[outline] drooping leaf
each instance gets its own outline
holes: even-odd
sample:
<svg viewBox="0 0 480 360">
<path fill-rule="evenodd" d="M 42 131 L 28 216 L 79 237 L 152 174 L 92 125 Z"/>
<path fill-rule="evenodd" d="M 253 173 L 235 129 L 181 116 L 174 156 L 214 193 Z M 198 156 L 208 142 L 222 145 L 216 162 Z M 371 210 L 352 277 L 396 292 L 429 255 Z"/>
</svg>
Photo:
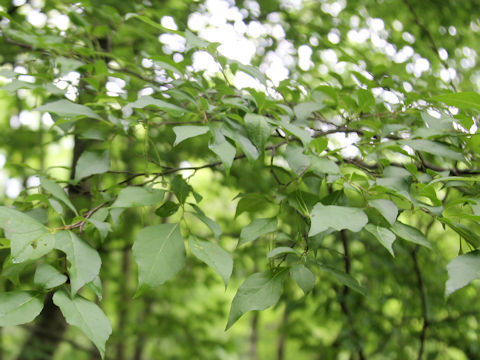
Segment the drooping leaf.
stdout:
<svg viewBox="0 0 480 360">
<path fill-rule="evenodd" d="M 480 251 L 476 250 L 454 258 L 447 266 L 448 276 L 448 280 L 446 284 L 446 296 L 448 296 L 459 289 L 467 285 L 475 279 L 480 278 Z"/>
<path fill-rule="evenodd" d="M 138 234 L 132 249 L 134 257 L 139 269 L 139 284 L 138 291 L 140 292 L 144 289 L 156 287 L 171 279 L 184 266 L 185 260 L 185 250 L 183 238 L 181 234 L 179 224 L 160 224 L 143 228 Z"/>
<path fill-rule="evenodd" d="M 110 223 L 97 220 L 93 218 L 89 218 L 88 221 L 90 223 L 96 228 L 99 233 L 102 240 L 102 241 L 107 237 L 108 233 L 108 232 L 112 231 L 112 228 Z"/>
<path fill-rule="evenodd" d="M 461 161 L 464 160 L 464 156 L 459 152 L 454 150 L 445 144 L 440 143 L 429 140 L 421 139 L 415 139 L 411 140 L 410 139 L 406 140 L 402 140 L 402 144 L 410 146 L 413 150 L 421 151 L 438 156 L 441 156 L 447 158 Z"/>
<path fill-rule="evenodd" d="M 111 207 L 113 208 L 124 207 L 129 207 L 148 206 L 155 205 L 161 202 L 163 199 L 165 191 L 158 189 L 152 189 L 144 187 L 130 186 L 121 190 L 117 198 Z"/>
<path fill-rule="evenodd" d="M 267 255 L 267 259 L 269 259 L 282 255 L 291 254 L 300 255 L 296 250 L 290 247 L 279 247 L 272 249 Z"/>
<path fill-rule="evenodd" d="M 367 224 L 365 227 L 365 231 L 366 230 L 370 233 L 379 241 L 381 245 L 385 247 L 394 258 L 395 255 L 392 246 L 396 238 L 395 234 L 393 233 L 389 230 L 383 227 L 376 225 L 371 224 Z"/>
<path fill-rule="evenodd" d="M 442 102 L 450 106 L 454 106 L 460 109 L 464 109 L 468 110 L 473 109 L 480 111 L 480 95 L 475 92 L 452 92 L 454 93 L 449 93 L 433 97 L 431 100 L 438 101 Z"/>
<path fill-rule="evenodd" d="M 18 211 L 4 206 L 0 206 L 0 228 L 4 229 L 5 237 L 10 240 L 11 253 L 13 262 L 19 263 L 29 259 L 34 260 L 39 258 L 50 252 L 54 248 L 55 240 L 53 236 L 44 225 L 27 215 Z"/>
<path fill-rule="evenodd" d="M 98 275 L 101 265 L 101 260 L 98 252 L 87 244 L 74 233 L 70 231 L 60 231 L 55 234 L 55 248 L 65 253 L 69 264 L 68 271 L 69 273 L 72 296 L 83 286 L 94 279 Z"/>
<path fill-rule="evenodd" d="M 45 104 L 34 109 L 35 111 L 48 112 L 64 117 L 69 118 L 74 118 L 78 116 L 83 116 L 97 119 L 102 120 L 102 118 L 90 108 L 84 105 L 77 104 L 65 99 L 62 99 Z"/>
<path fill-rule="evenodd" d="M 332 205 L 325 206 L 321 203 L 317 203 L 314 207 L 310 215 L 311 219 L 311 225 L 309 235 L 311 237 L 330 228 L 332 228 L 338 231 L 346 229 L 356 232 L 360 231 L 368 222 L 368 218 L 362 209 L 357 208 Z"/>
<path fill-rule="evenodd" d="M 199 136 L 208 132 L 209 128 L 206 126 L 184 125 L 182 126 L 174 126 L 173 130 L 176 136 L 175 142 L 174 142 L 173 146 L 175 146 L 187 139 L 194 137 Z"/>
<path fill-rule="evenodd" d="M 392 226 L 392 232 L 399 237 L 407 241 L 412 242 L 424 246 L 428 248 L 432 248 L 431 244 L 428 241 L 422 232 L 415 228 L 405 224 L 398 221 Z"/>
<path fill-rule="evenodd" d="M 102 358 L 103 359 L 105 355 L 105 345 L 112 332 L 112 328 L 109 320 L 100 307 L 94 303 L 78 295 L 72 298 L 64 290 L 59 290 L 53 295 L 53 303 L 59 307 L 67 323 L 80 329 L 95 345 L 99 351 Z"/>
<path fill-rule="evenodd" d="M 256 147 L 259 152 L 263 152 L 266 143 L 271 134 L 272 129 L 265 117 L 255 114 L 247 113 L 244 118 L 246 130 L 249 138 Z"/>
<path fill-rule="evenodd" d="M 398 209 L 394 202 L 390 200 L 384 199 L 375 199 L 373 200 L 369 200 L 369 205 L 373 207 L 378 210 L 381 215 L 392 225 L 394 224 L 398 215 Z"/>
<path fill-rule="evenodd" d="M 27 323 L 35 319 L 41 311 L 43 307 L 43 300 L 32 292 L 24 291 L 13 291 L 9 292 L 4 292 L 0 293 L 0 326 L 12 326 Z"/>
<path fill-rule="evenodd" d="M 319 264 L 319 268 L 320 270 L 331 274 L 340 282 L 344 285 L 356 291 L 365 296 L 368 291 L 361 285 L 358 282 L 353 276 L 328 265 L 323 264 Z"/>
<path fill-rule="evenodd" d="M 45 289 L 49 289 L 54 288 L 63 284 L 67 281 L 67 276 L 61 273 L 55 268 L 49 264 L 43 263 L 38 266 L 35 272 L 34 279 L 34 283 L 39 286 Z"/>
<path fill-rule="evenodd" d="M 181 175 L 176 175 L 172 180 L 170 185 L 172 190 L 180 203 L 180 204 L 184 204 L 188 196 L 192 190 L 192 187 L 185 181 Z"/>
<path fill-rule="evenodd" d="M 210 142 L 208 146 L 210 150 L 214 152 L 221 160 L 225 168 L 227 174 L 229 174 L 236 152 L 236 148 L 230 143 L 220 131 L 215 131 L 214 136 Z"/>
<path fill-rule="evenodd" d="M 155 210 L 155 214 L 161 217 L 167 217 L 172 215 L 176 213 L 180 205 L 181 204 L 170 201 L 166 201 L 165 203 L 161 205 L 158 209 Z"/>
<path fill-rule="evenodd" d="M 325 106 L 324 104 L 315 102 L 305 102 L 307 103 L 302 103 L 298 104 L 294 107 L 294 111 L 295 115 L 298 120 L 306 120 L 312 113 L 320 110 L 324 108 Z"/>
<path fill-rule="evenodd" d="M 304 292 L 306 294 L 312 290 L 315 284 L 315 276 L 307 267 L 302 264 L 296 264 L 291 268 L 290 273 L 295 282 L 297 283 Z"/>
<path fill-rule="evenodd" d="M 110 155 L 108 150 L 103 152 L 91 151 L 84 151 L 79 158 L 76 165 L 75 172 L 75 178 L 77 181 L 92 175 L 104 173 L 110 169 Z"/>
<path fill-rule="evenodd" d="M 174 116 L 180 116 L 188 111 L 178 106 L 159 99 L 154 98 L 150 96 L 141 96 L 134 102 L 127 104 L 123 109 L 123 114 L 128 114 L 135 108 L 142 109 L 148 106 L 153 106 L 157 108 Z"/>
<path fill-rule="evenodd" d="M 240 239 L 238 245 L 239 246 L 255 240 L 260 237 L 269 233 L 273 232 L 277 230 L 277 218 L 262 218 L 253 220 L 249 225 L 241 229 Z"/>
<path fill-rule="evenodd" d="M 221 276 L 226 286 L 227 286 L 233 269 L 233 259 L 230 254 L 217 244 L 205 241 L 198 240 L 190 236 L 189 241 L 189 249 L 197 258 L 209 266 Z"/>
<path fill-rule="evenodd" d="M 199 219 L 210 228 L 216 238 L 219 238 L 222 232 L 220 226 L 213 220 L 206 216 L 202 210 L 196 205 L 194 204 L 190 204 L 194 209 L 195 210 L 195 214 L 197 217 Z"/>
<path fill-rule="evenodd" d="M 302 148 L 298 146 L 290 144 L 287 147 L 285 151 L 285 156 L 290 168 L 297 174 L 299 175 L 305 172 L 310 165 L 310 159 L 307 155 L 303 154 Z"/>
<path fill-rule="evenodd" d="M 232 303 L 226 328 L 227 330 L 244 314 L 249 311 L 266 309 L 276 304 L 280 297 L 282 290 L 284 280 L 287 274 L 286 269 L 281 269 L 274 273 L 268 271 L 260 273 L 256 273 L 248 277 L 245 281 L 239 288 L 234 298 Z"/>
<path fill-rule="evenodd" d="M 45 177 L 41 176 L 40 179 L 40 183 L 43 188 L 49 192 L 58 199 L 60 200 L 66 205 L 76 214 L 78 214 L 77 211 L 65 192 L 63 188 L 62 188 L 56 183 L 50 180 Z"/>
</svg>

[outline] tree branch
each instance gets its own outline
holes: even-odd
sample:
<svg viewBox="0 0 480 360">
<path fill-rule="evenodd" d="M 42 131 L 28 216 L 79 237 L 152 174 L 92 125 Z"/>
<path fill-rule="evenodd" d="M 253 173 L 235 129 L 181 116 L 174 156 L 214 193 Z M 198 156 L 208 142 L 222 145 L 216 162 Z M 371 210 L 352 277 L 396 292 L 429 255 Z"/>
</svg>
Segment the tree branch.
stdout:
<svg viewBox="0 0 480 360">
<path fill-rule="evenodd" d="M 411 256 L 414 264 L 414 270 L 416 275 L 417 281 L 418 290 L 420 295 L 422 310 L 423 324 L 420 336 L 420 346 L 418 352 L 417 359 L 421 360 L 424 350 L 424 346 L 426 338 L 426 332 L 428 327 L 430 323 L 428 318 L 426 292 L 421 271 L 418 262 L 417 256 L 416 254 L 418 250 L 418 246 L 411 252 Z"/>
</svg>

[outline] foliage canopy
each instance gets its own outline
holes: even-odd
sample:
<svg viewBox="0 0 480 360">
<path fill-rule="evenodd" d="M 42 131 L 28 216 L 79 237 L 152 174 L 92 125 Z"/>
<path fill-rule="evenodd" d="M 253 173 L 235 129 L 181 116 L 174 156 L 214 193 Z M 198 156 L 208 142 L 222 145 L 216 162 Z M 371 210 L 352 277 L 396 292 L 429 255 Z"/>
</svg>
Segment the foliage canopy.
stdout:
<svg viewBox="0 0 480 360">
<path fill-rule="evenodd" d="M 350 359 L 423 358 L 468 359 L 478 355 L 478 284 L 471 282 L 480 276 L 480 173 L 478 124 L 480 75 L 475 48 L 480 27 L 477 1 L 395 0 L 331 1 L 215 1 L 197 2 L 159 1 L 16 1 L 0 5 L 0 156 L 5 185 L 0 207 L 1 263 L 0 326 L 28 324 L 20 335 L 12 328 L 3 329 L 2 352 L 7 358 L 149 359 L 160 358 L 238 359 L 243 358 Z"/>
</svg>

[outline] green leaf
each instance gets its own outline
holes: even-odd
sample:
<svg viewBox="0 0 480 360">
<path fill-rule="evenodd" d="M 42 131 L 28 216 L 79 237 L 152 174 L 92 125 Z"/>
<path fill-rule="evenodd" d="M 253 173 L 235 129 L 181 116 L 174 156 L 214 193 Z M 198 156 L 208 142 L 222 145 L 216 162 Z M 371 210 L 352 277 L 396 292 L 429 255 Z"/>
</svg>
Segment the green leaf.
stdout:
<svg viewBox="0 0 480 360">
<path fill-rule="evenodd" d="M 319 269 L 322 271 L 327 272 L 333 275 L 339 282 L 355 291 L 356 291 L 365 296 L 367 291 L 364 287 L 360 285 L 356 279 L 351 275 L 325 264 L 319 264 Z"/>
<path fill-rule="evenodd" d="M 301 121 L 307 119 L 312 113 L 320 110 L 324 108 L 325 105 L 321 103 L 313 102 L 305 102 L 307 103 L 303 103 L 297 104 L 294 108 L 294 112 L 297 119 Z"/>
<path fill-rule="evenodd" d="M 211 43 L 199 37 L 187 29 L 185 33 L 186 43 L 186 51 L 190 50 L 191 49 L 204 49 L 208 47 Z"/>
<path fill-rule="evenodd" d="M 219 238 L 222 233 L 220 226 L 213 220 L 207 217 L 204 213 L 198 206 L 194 204 L 189 204 L 194 208 L 195 212 L 195 215 L 205 224 L 210 228 L 216 238 Z"/>
<path fill-rule="evenodd" d="M 209 242 L 198 240 L 190 236 L 189 241 L 189 249 L 196 257 L 217 272 L 222 278 L 227 287 L 233 268 L 233 260 L 231 255 L 221 247 L 219 245 Z"/>
<path fill-rule="evenodd" d="M 50 180 L 45 177 L 41 176 L 40 177 L 40 183 L 43 188 L 49 192 L 55 197 L 60 200 L 71 209 L 74 213 L 78 215 L 77 211 L 73 204 L 71 202 L 67 195 L 62 187 L 60 187 L 57 183 Z"/>
<path fill-rule="evenodd" d="M 142 96 L 135 101 L 126 105 L 123 109 L 123 114 L 128 114 L 133 110 L 131 109 L 137 108 L 142 109 L 148 106 L 153 106 L 157 108 L 174 116 L 182 116 L 187 110 L 173 104 L 171 104 L 162 100 L 154 98 L 150 96 Z"/>
<path fill-rule="evenodd" d="M 399 237 L 407 241 L 415 243 L 424 246 L 428 248 L 432 248 L 431 244 L 428 241 L 425 237 L 422 232 L 415 228 L 397 221 L 392 227 L 392 231 Z"/>
<path fill-rule="evenodd" d="M 70 231 L 60 231 L 55 234 L 55 248 L 65 253 L 69 264 L 68 271 L 70 276 L 71 292 L 73 296 L 82 286 L 94 279 L 98 275 L 101 265 L 101 259 L 97 251 L 91 247 L 81 239 L 74 233 Z"/>
<path fill-rule="evenodd" d="M 79 180 L 92 175 L 99 174 L 107 172 L 110 168 L 110 155 L 108 150 L 103 152 L 91 151 L 84 151 L 81 155 L 77 162 L 75 172 L 75 180 Z"/>
<path fill-rule="evenodd" d="M 263 152 L 266 143 L 272 132 L 272 129 L 265 117 L 255 114 L 247 113 L 244 118 L 246 130 L 249 138 L 256 147 L 259 152 Z"/>
<path fill-rule="evenodd" d="M 475 92 L 453 92 L 433 97 L 429 100 L 439 101 L 444 103 L 450 106 L 454 106 L 460 109 L 467 109 L 465 110 L 474 109 L 480 111 L 480 95 Z"/>
<path fill-rule="evenodd" d="M 285 151 L 285 155 L 287 162 L 289 166 L 295 173 L 299 175 L 304 173 L 310 165 L 310 159 L 307 155 L 303 154 L 303 149 L 300 147 L 295 145 L 289 144 Z"/>
<path fill-rule="evenodd" d="M 369 200 L 369 205 L 378 210 L 379 213 L 392 225 L 394 224 L 398 215 L 398 209 L 394 202 L 390 200 L 384 199 L 376 199 L 372 200 Z"/>
<path fill-rule="evenodd" d="M 54 247 L 55 241 L 54 237 L 45 226 L 29 216 L 13 209 L 4 206 L 0 206 L 0 228 L 4 229 L 6 238 L 10 240 L 11 253 L 12 257 L 12 262 L 19 263 L 29 259 L 34 260 L 39 258 L 50 252 Z"/>
<path fill-rule="evenodd" d="M 278 247 L 273 249 L 266 255 L 267 259 L 270 259 L 276 257 L 280 255 L 291 254 L 300 255 L 298 251 L 295 250 L 290 247 Z"/>
<path fill-rule="evenodd" d="M 67 276 L 61 273 L 55 268 L 48 264 L 44 263 L 39 265 L 36 269 L 34 277 L 34 283 L 39 286 L 45 289 L 49 289 L 54 288 L 63 284 L 67 281 Z"/>
<path fill-rule="evenodd" d="M 73 118 L 79 116 L 84 116 L 100 120 L 104 120 L 101 117 L 88 107 L 83 105 L 77 104 L 65 99 L 62 99 L 48 103 L 33 109 L 35 111 L 48 112 L 56 114 L 62 117 L 69 118 Z"/>
<path fill-rule="evenodd" d="M 221 132 L 217 130 L 218 131 L 214 131 L 214 136 L 208 145 L 209 149 L 213 152 L 219 157 L 223 164 L 225 168 L 227 174 L 229 174 L 231 167 L 235 157 L 236 152 L 236 148 L 229 142 Z"/>
<path fill-rule="evenodd" d="M 43 307 L 43 302 L 39 297 L 32 292 L 22 291 L 12 291 L 10 292 L 4 292 L 0 293 L 0 326 L 12 326 L 27 323 L 35 319 L 41 311 Z"/>
<path fill-rule="evenodd" d="M 175 142 L 174 142 L 173 146 L 177 145 L 183 141 L 189 138 L 195 137 L 206 133 L 210 130 L 207 126 L 183 125 L 185 126 L 177 126 L 173 127 L 173 130 L 176 136 Z"/>
<path fill-rule="evenodd" d="M 440 156 L 447 158 L 461 161 L 464 160 L 464 156 L 459 152 L 452 149 L 448 146 L 444 144 L 428 140 L 420 139 L 415 139 L 413 140 L 402 140 L 401 143 L 409 146 L 413 149 L 417 151 L 422 151 L 433 155 Z"/>
<path fill-rule="evenodd" d="M 311 219 L 311 225 L 309 233 L 309 237 L 310 237 L 332 228 L 338 231 L 346 229 L 356 232 L 360 231 L 368 222 L 368 218 L 364 212 L 360 208 L 346 207 L 333 205 L 325 206 L 321 203 L 317 203 L 314 207 L 310 215 Z"/>
<path fill-rule="evenodd" d="M 333 161 L 324 157 L 320 157 L 313 155 L 309 155 L 310 161 L 309 171 L 322 176 L 325 174 L 340 175 L 340 169 L 337 164 Z"/>
<path fill-rule="evenodd" d="M 253 213 L 264 209 L 269 203 L 264 195 L 253 193 L 247 194 L 241 194 L 241 198 L 238 203 L 236 209 L 235 217 L 239 216 L 242 212 L 248 212 Z"/>
<path fill-rule="evenodd" d="M 260 273 L 256 273 L 248 277 L 245 281 L 239 288 L 233 300 L 230 311 L 226 331 L 244 314 L 249 311 L 258 310 L 264 310 L 276 304 L 280 297 L 282 290 L 284 281 L 287 274 L 286 269 L 282 269 L 274 273 L 268 271 Z"/>
<path fill-rule="evenodd" d="M 139 285 L 137 293 L 140 293 L 144 289 L 157 287 L 169 280 L 184 266 L 185 260 L 185 251 L 184 242 L 180 230 L 179 224 L 160 224 L 147 227 L 141 230 L 138 234 L 132 249 L 134 257 L 139 269 Z"/>
<path fill-rule="evenodd" d="M 105 353 L 105 345 L 112 332 L 112 328 L 109 320 L 100 307 L 94 303 L 80 296 L 76 296 L 72 298 L 64 291 L 60 290 L 55 293 L 53 297 L 53 301 L 60 309 L 67 323 L 80 329 L 95 345 L 99 351 L 103 360 Z"/>
<path fill-rule="evenodd" d="M 312 290 L 315 284 L 315 277 L 313 273 L 306 267 L 302 264 L 297 264 L 291 268 L 290 273 L 295 282 L 297 283 L 304 292 L 306 294 Z"/>
<path fill-rule="evenodd" d="M 89 223 L 93 224 L 99 233 L 102 240 L 102 241 L 107 237 L 108 233 L 108 232 L 112 231 L 112 228 L 110 223 L 101 221 L 91 218 L 89 218 L 88 221 Z"/>
<path fill-rule="evenodd" d="M 166 201 L 165 203 L 161 205 L 158 209 L 155 210 L 155 214 L 161 217 L 168 217 L 176 213 L 180 205 L 181 204 L 170 201 Z"/>
<path fill-rule="evenodd" d="M 304 147 L 308 147 L 309 143 L 312 141 L 312 137 L 310 133 L 306 130 L 294 124 L 290 123 L 288 123 L 287 119 L 283 118 L 281 122 L 282 125 L 285 130 L 293 135 L 299 139 L 300 139 Z"/>
<path fill-rule="evenodd" d="M 371 224 L 367 224 L 365 227 L 365 231 L 366 230 L 374 236 L 380 243 L 382 245 L 388 250 L 393 257 L 395 256 L 392 246 L 396 238 L 395 234 L 394 234 L 389 230 L 383 227 L 376 225 Z"/>
<path fill-rule="evenodd" d="M 241 230 L 240 239 L 238 245 L 239 246 L 255 240 L 260 237 L 269 233 L 277 231 L 277 217 L 273 218 L 263 218 L 254 220 L 248 225 Z"/>
<path fill-rule="evenodd" d="M 155 205 L 161 202 L 163 199 L 165 191 L 158 189 L 152 189 L 144 187 L 131 186 L 125 188 L 120 191 L 116 200 L 112 205 L 111 208 L 126 207 L 131 207 L 148 206 Z"/>
<path fill-rule="evenodd" d="M 180 204 L 184 204 L 189 194 L 192 190 L 192 187 L 185 181 L 181 175 L 176 175 L 171 182 L 171 188 L 180 203 Z"/>
<path fill-rule="evenodd" d="M 480 277 L 480 251 L 476 250 L 454 258 L 447 266 L 448 275 L 449 277 L 446 283 L 446 296 L 450 295 L 454 292 L 470 283 L 472 281 Z"/>
</svg>

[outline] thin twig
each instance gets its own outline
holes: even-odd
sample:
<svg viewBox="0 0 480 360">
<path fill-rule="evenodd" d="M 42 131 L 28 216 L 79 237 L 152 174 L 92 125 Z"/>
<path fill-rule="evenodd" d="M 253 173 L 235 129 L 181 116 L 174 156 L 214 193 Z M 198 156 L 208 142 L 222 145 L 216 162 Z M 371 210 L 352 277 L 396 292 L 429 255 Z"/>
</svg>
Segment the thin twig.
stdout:
<svg viewBox="0 0 480 360">
<path fill-rule="evenodd" d="M 414 264 L 414 270 L 416 275 L 418 288 L 420 295 L 422 310 L 423 324 L 420 336 L 420 346 L 418 352 L 417 359 L 421 360 L 424 350 L 424 346 L 426 338 L 426 332 L 428 327 L 430 323 L 428 318 L 426 292 L 421 271 L 418 263 L 417 254 L 418 246 L 411 252 L 411 256 Z"/>
</svg>

